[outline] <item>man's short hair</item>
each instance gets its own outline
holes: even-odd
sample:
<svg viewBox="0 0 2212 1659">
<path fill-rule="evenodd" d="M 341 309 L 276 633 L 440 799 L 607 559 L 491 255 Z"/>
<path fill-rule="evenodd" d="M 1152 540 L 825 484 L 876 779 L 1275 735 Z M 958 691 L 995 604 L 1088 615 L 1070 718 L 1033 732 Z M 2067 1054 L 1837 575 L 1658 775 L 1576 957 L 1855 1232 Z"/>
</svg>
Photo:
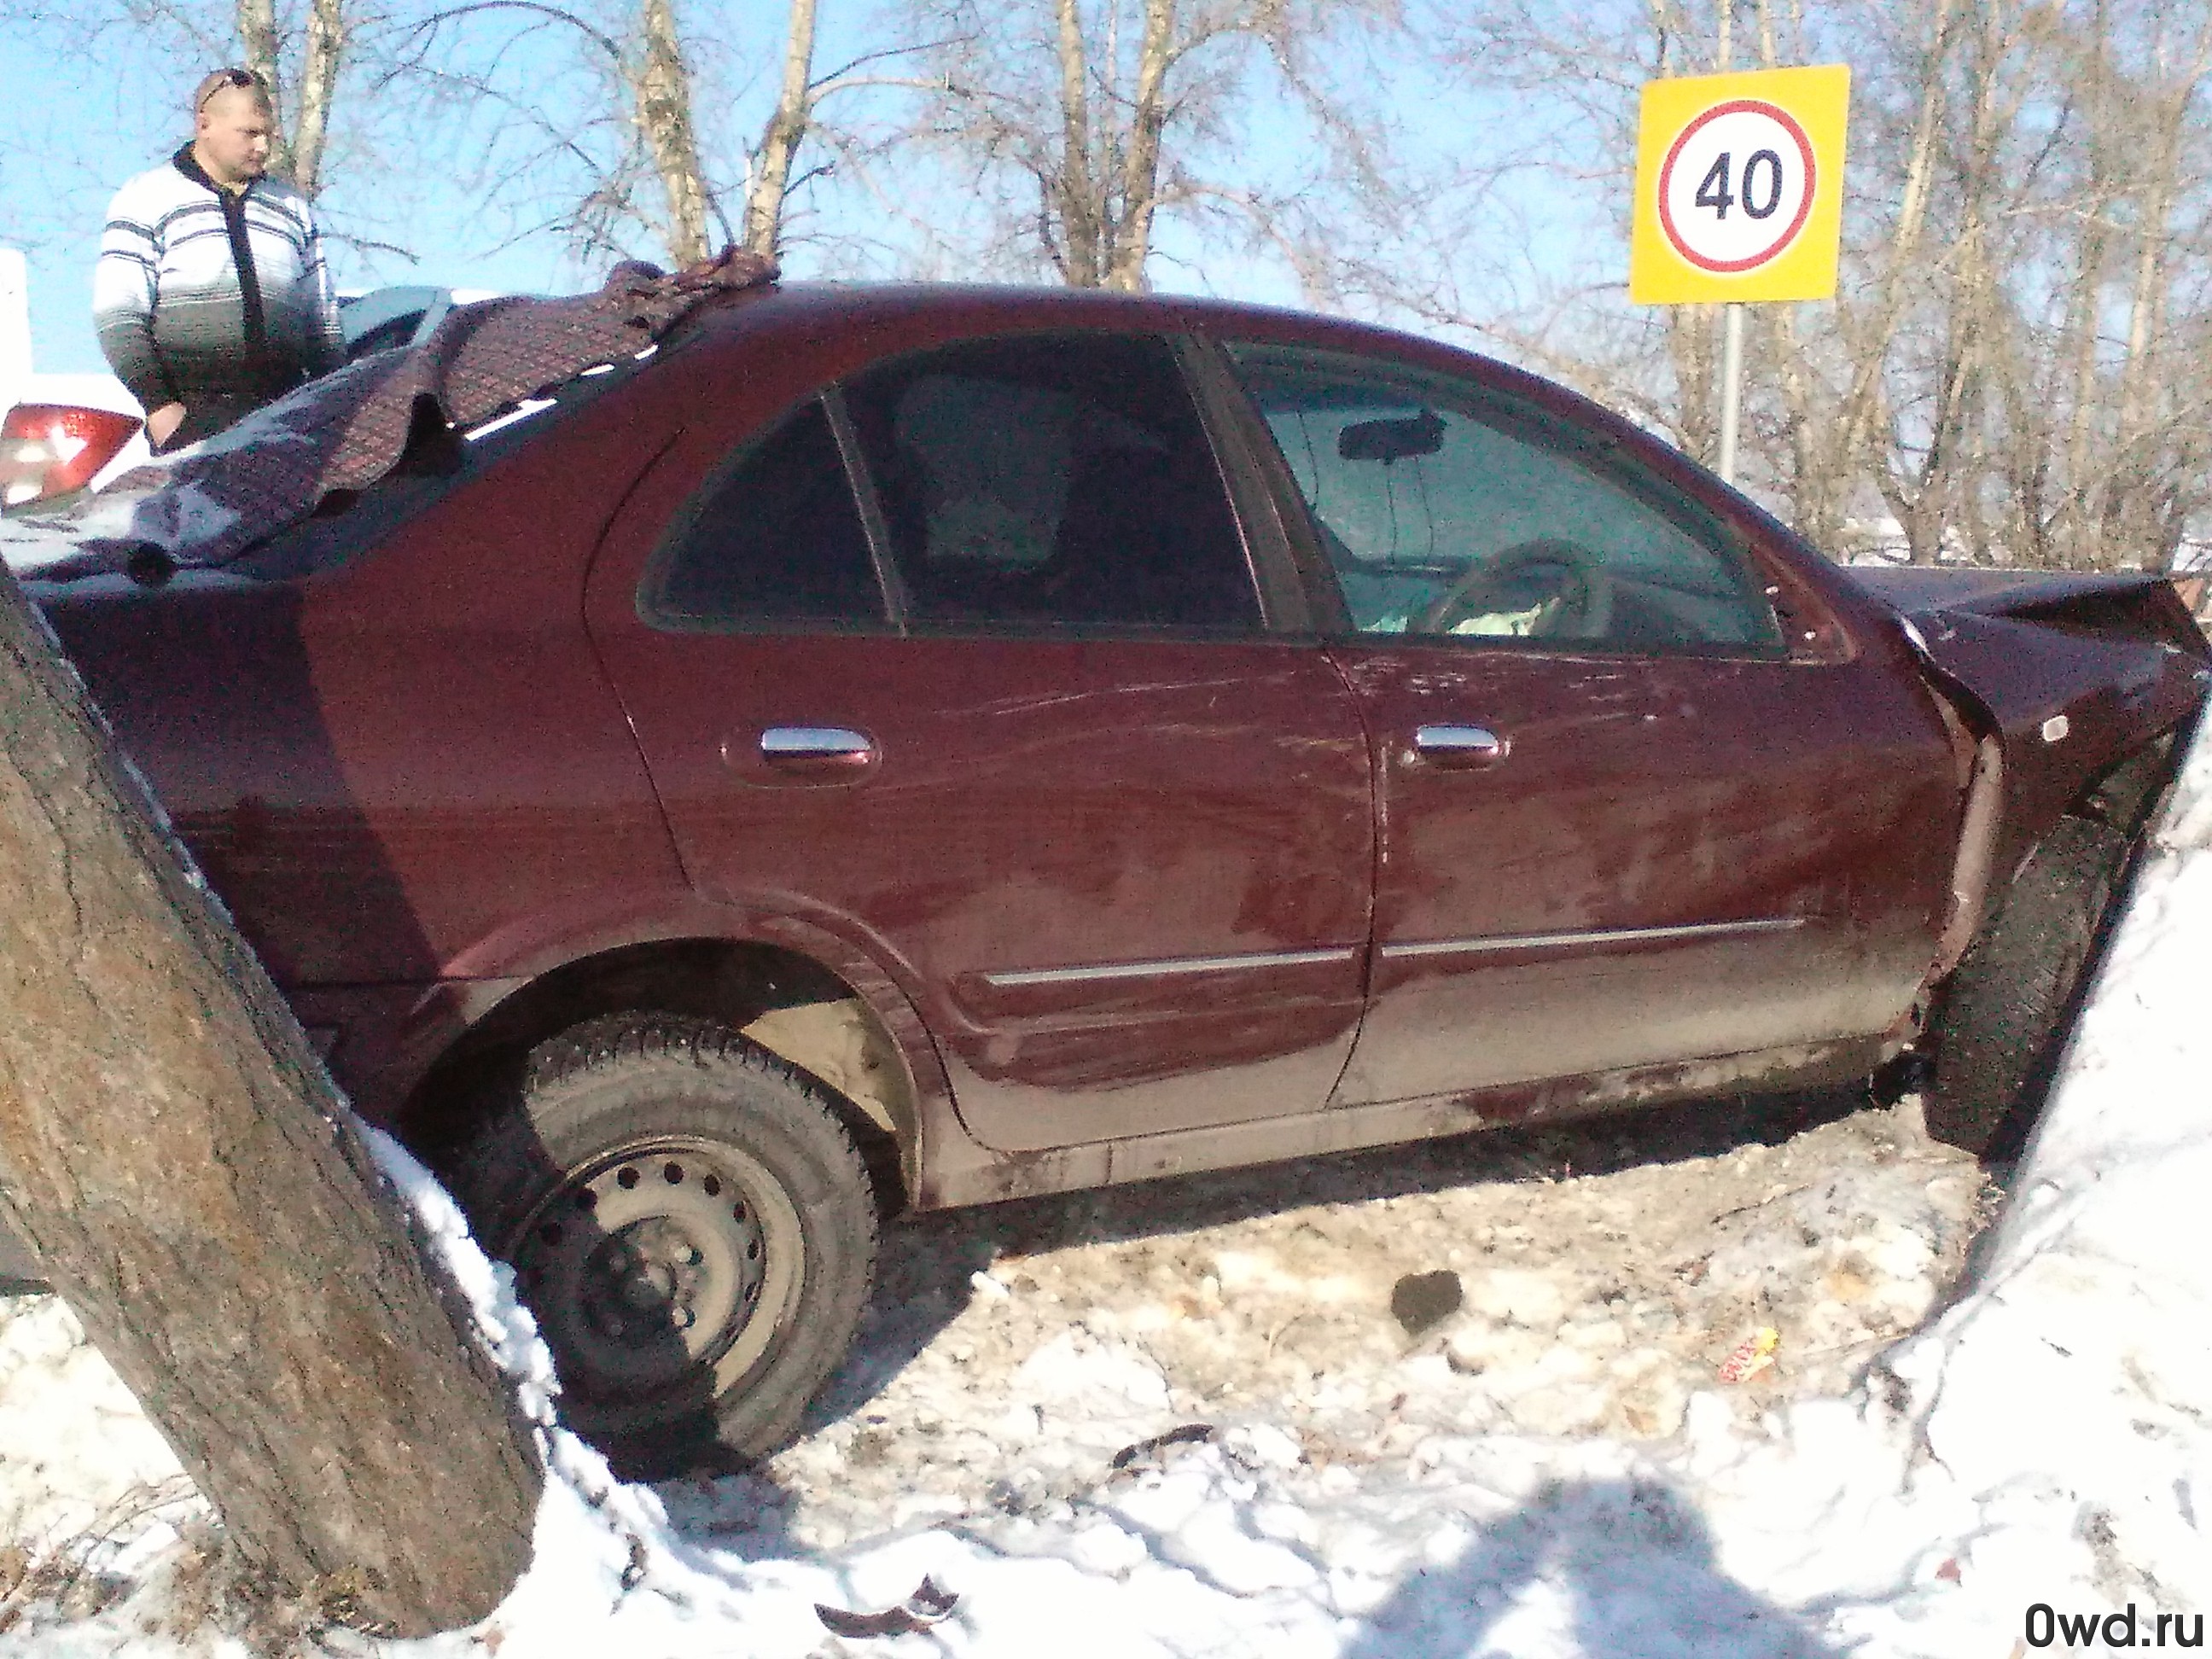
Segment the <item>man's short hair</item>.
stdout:
<svg viewBox="0 0 2212 1659">
<path fill-rule="evenodd" d="M 234 66 L 217 70 L 203 77 L 195 92 L 191 106 L 195 122 L 211 98 L 220 92 L 228 89 L 248 91 L 264 109 L 274 107 L 266 80 L 254 70 Z"/>
</svg>

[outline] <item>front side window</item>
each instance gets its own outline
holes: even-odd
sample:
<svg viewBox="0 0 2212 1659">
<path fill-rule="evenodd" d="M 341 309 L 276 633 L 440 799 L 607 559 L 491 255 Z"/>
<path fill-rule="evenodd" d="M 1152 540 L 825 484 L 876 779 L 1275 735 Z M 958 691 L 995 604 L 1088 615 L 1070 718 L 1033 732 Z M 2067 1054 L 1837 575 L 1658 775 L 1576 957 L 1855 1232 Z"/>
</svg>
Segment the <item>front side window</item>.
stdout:
<svg viewBox="0 0 2212 1659">
<path fill-rule="evenodd" d="M 881 364 L 847 386 L 843 396 L 880 503 L 910 625 L 927 629 L 968 626 L 1154 631 L 1248 632 L 1260 627 L 1260 611 L 1242 539 L 1212 451 L 1170 347 L 1157 337 L 1054 334 L 996 338 L 935 349 Z"/>
<path fill-rule="evenodd" d="M 1229 350 L 1304 500 L 1355 624 L 1361 633 L 1573 641 L 1601 650 L 1771 654 L 1782 647 L 1774 613 L 1720 523 L 1618 459 L 1591 435 L 1549 412 L 1468 382 L 1344 354 L 1239 343 Z"/>
<path fill-rule="evenodd" d="M 648 570 L 640 599 L 641 614 L 657 626 L 690 630 L 725 630 L 763 626 L 839 628 L 884 623 L 884 603 L 866 535 L 833 428 L 819 398 L 811 398 L 763 436 L 749 441 L 709 477 L 672 523 Z"/>
</svg>

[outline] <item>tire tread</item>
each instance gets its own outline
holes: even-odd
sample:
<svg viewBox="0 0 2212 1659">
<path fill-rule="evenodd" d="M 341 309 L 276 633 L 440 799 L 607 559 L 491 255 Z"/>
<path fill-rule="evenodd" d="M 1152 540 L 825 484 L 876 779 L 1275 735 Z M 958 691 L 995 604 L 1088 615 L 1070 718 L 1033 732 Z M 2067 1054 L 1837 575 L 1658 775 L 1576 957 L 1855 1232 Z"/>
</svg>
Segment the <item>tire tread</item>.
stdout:
<svg viewBox="0 0 2212 1659">
<path fill-rule="evenodd" d="M 2118 883 L 2130 844 L 2121 832 L 2092 818 L 2063 818 L 2035 851 L 1952 976 L 1936 1020 L 1935 1068 L 1924 1111 L 1930 1137 L 1982 1156 L 2009 1151 L 2023 1136 L 2063 1051 L 2070 1014 L 2095 956 L 2101 923 Z"/>
<path fill-rule="evenodd" d="M 842 1116 L 815 1083 L 784 1060 L 723 1024 L 696 1017 L 634 1010 L 593 1018 L 538 1043 L 477 1131 L 443 1160 L 441 1171 L 472 1219 L 517 1213 L 532 1174 L 527 1158 L 517 1154 L 569 1115 L 599 1109 L 588 1103 L 619 1087 L 624 1074 L 694 1073 L 694 1080 L 738 1098 L 768 1138 L 790 1148 L 802 1182 L 787 1188 L 802 1213 L 837 1229 L 809 1250 L 824 1252 L 827 1301 L 805 1309 L 801 1325 L 764 1364 L 775 1385 L 726 1399 L 718 1408 L 719 1452 L 745 1462 L 763 1458 L 787 1438 L 811 1395 L 841 1359 L 869 1293 L 878 1241 L 877 1214 L 865 1161 Z M 625 1473 L 658 1476 L 678 1472 L 716 1449 L 638 1445 L 609 1449 Z M 496 1255 L 502 1241 L 484 1237 L 483 1247 Z"/>
</svg>

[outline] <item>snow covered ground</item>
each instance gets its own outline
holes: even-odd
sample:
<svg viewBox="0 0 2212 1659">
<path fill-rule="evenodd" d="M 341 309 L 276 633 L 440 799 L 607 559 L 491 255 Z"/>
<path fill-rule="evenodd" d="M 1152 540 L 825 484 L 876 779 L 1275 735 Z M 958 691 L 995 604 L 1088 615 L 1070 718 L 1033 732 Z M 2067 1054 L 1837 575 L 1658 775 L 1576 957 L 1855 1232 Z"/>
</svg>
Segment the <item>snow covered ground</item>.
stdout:
<svg viewBox="0 0 2212 1659">
<path fill-rule="evenodd" d="M 886 1235 L 884 1293 L 807 1436 L 757 1477 L 627 1488 L 557 1430 L 535 1566 L 484 1626 L 414 1644 L 324 1632 L 330 1650 L 400 1659 L 547 1654 L 1012 1656 L 1984 1656 L 2091 1650 L 2059 1621 L 2132 1608 L 2139 1641 L 2179 1648 L 2212 1602 L 2212 738 L 2200 741 L 2144 865 L 2045 1123 L 1962 1281 L 1965 1241 L 1990 1199 L 1974 1164 L 1920 1139 L 1901 1109 L 1807 1100 L 1752 1110 L 1710 1103 L 1663 1115 L 920 1219 Z M 52 1298 L 22 1297 L 0 1331 L 1 1653 L 170 1655 L 234 1644 L 241 1613 L 216 1592 L 205 1514 L 127 1396 Z M 441 1224 L 514 1366 L 543 1359 L 448 1209 Z M 837 1635 L 817 1609 L 911 1609 L 915 1634 Z"/>
</svg>

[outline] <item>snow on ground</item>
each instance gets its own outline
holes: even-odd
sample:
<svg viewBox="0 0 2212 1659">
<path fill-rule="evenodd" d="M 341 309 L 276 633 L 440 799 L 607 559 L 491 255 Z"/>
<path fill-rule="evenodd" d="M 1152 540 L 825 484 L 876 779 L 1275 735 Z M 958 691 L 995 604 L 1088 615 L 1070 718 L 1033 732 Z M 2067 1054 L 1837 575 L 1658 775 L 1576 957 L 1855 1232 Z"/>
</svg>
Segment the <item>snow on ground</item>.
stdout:
<svg viewBox="0 0 2212 1659">
<path fill-rule="evenodd" d="M 1975 1165 L 1919 1138 L 1909 1114 L 1831 1098 L 1751 1108 L 1710 1102 L 1667 1113 L 917 1219 L 886 1233 L 883 1284 L 859 1347 L 799 1441 L 757 1476 L 623 1488 L 586 1449 L 555 1430 L 534 1569 L 480 1629 L 409 1644 L 325 1632 L 329 1649 L 392 1659 L 572 1654 L 1085 1656 L 2000 1656 L 2028 1651 L 2032 1606 L 2070 1616 L 2132 1607 L 2146 1646 L 2161 1614 L 2202 1615 L 2212 1600 L 2212 1092 L 2202 1008 L 2212 976 L 2212 738 L 2200 743 L 2142 869 L 2044 1126 L 1960 1290 L 1966 1237 L 1988 1200 Z M 188 1500 L 148 1516 L 131 1508 L 175 1494 L 173 1465 L 57 1303 L 25 1297 L 0 1329 L 0 1509 L 21 1548 L 0 1553 L 0 1653 L 168 1655 L 228 1638 L 179 1619 L 196 1532 Z M 542 1365 L 542 1352 L 433 1188 L 430 1203 L 513 1366 Z M 833 1635 L 815 1607 L 879 1611 L 907 1601 L 926 1577 L 958 1602 L 926 1632 L 885 1638 Z M 68 1538 L 84 1573 L 58 1601 L 52 1575 L 7 1594 L 8 1574 Z M 1733 1384 L 1718 1372 L 1762 1328 L 1778 1334 L 1771 1364 Z M 1463 1304 L 1423 1307 L 1407 1279 L 1451 1272 Z"/>
</svg>

